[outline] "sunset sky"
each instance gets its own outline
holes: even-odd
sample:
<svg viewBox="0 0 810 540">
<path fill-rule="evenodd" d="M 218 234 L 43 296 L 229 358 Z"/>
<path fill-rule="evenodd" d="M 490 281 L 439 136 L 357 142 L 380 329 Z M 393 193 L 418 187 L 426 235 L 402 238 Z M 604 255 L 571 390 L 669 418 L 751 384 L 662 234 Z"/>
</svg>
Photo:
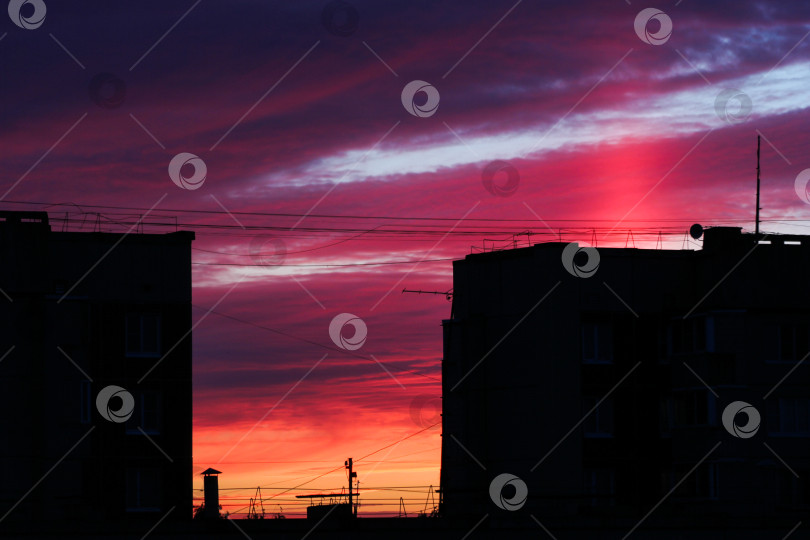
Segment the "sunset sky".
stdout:
<svg viewBox="0 0 810 540">
<path fill-rule="evenodd" d="M 810 164 L 810 3 L 670 0 L 655 4 L 660 14 L 638 29 L 639 1 L 584 2 L 411 0 L 330 2 L 325 1 L 191 0 L 125 2 L 44 0 L 48 11 L 40 27 L 20 28 L 7 16 L 0 25 L 1 209 L 49 211 L 56 231 L 67 214 L 69 230 L 91 230 L 99 212 L 106 231 L 125 231 L 143 214 L 146 232 L 193 231 L 194 400 L 194 474 L 210 466 L 221 470 L 222 509 L 242 514 L 257 486 L 261 486 L 267 512 L 303 513 L 292 495 L 338 490 L 347 483 L 342 461 L 354 456 L 364 503 L 359 513 L 395 512 L 402 496 L 410 512 L 423 509 L 429 485 L 438 487 L 441 442 L 437 404 L 441 393 L 442 320 L 450 316 L 450 303 L 441 295 L 400 294 L 403 288 L 445 292 L 452 287 L 452 261 L 472 252 L 559 239 L 625 247 L 630 229 L 636 246 L 654 246 L 661 230 L 666 248 L 681 249 L 690 223 L 735 225 L 753 230 L 757 134 L 762 135 L 762 229 L 770 232 L 806 232 L 810 208 L 794 181 Z M 329 336 L 329 323 L 340 313 L 352 313 L 367 325 L 367 340 L 355 351 L 342 350 Z M 200 158 L 179 170 L 195 190 L 169 177 L 172 159 L 183 152 Z M 402 92 L 412 80 L 422 90 L 412 100 Z M 30 3 L 22 15 L 33 19 Z"/>
</svg>

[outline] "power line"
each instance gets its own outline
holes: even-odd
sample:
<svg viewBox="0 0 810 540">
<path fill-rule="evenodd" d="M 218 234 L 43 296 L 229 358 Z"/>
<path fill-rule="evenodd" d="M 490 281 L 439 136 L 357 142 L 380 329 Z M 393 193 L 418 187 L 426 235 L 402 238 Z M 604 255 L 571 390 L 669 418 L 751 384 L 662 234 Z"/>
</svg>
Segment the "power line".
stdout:
<svg viewBox="0 0 810 540">
<path fill-rule="evenodd" d="M 431 262 L 452 261 L 458 258 L 450 258 L 426 259 L 419 260 L 397 261 L 387 261 L 372 263 L 356 263 L 334 264 L 293 264 L 285 263 L 280 266 L 289 267 L 346 267 L 369 266 L 413 264 Z M 222 266 L 247 267 L 268 268 L 268 265 L 258 264 L 232 263 L 212 263 L 192 262 L 191 265 L 204 266 Z"/>
<path fill-rule="evenodd" d="M 424 486 L 405 486 L 401 487 L 395 486 L 364 486 L 362 490 L 367 491 L 374 490 L 387 491 L 402 491 L 421 492 L 419 491 L 412 491 L 410 490 L 426 489 L 431 486 L 426 485 Z M 250 487 L 238 488 L 219 488 L 219 491 L 255 491 L 257 486 L 248 486 Z M 280 489 L 286 491 L 307 491 L 313 488 L 266 488 L 262 486 L 260 487 L 264 490 Z M 324 491 L 339 491 L 343 486 L 338 487 L 320 488 Z M 232 496 L 222 497 L 226 499 L 233 500 L 242 498 L 242 497 L 236 495 Z M 193 490 L 195 491 L 204 492 L 204 488 Z"/>
<path fill-rule="evenodd" d="M 209 310 L 193 303 L 192 306 L 229 319 L 261 329 L 269 331 L 295 340 L 316 346 L 331 352 L 335 352 L 372 362 L 374 362 L 374 359 L 346 350 L 326 345 L 319 342 L 298 336 L 293 334 L 256 323 L 214 310 Z M 381 364 L 397 371 L 409 373 L 427 378 L 440 383 L 440 379 L 425 374 L 417 371 L 399 367 L 393 364 L 386 364 L 379 362 Z"/>
<path fill-rule="evenodd" d="M 440 421 L 433 424 L 408 435 L 392 443 L 386 445 L 354 461 L 356 462 L 360 461 L 377 453 L 390 447 L 398 444 L 406 440 L 422 433 L 440 424 L 442 422 Z M 274 499 L 290 491 L 296 490 L 301 487 L 325 476 L 332 473 L 345 468 L 344 464 L 340 466 L 318 475 L 313 478 L 281 492 L 264 500 Z M 248 507 L 246 505 L 239 510 L 246 508 Z"/>
<path fill-rule="evenodd" d="M 282 213 L 278 212 L 255 212 L 235 211 L 227 212 L 219 210 L 167 208 L 162 212 L 172 212 L 180 214 L 195 214 L 228 216 L 232 215 L 243 216 L 293 218 L 307 217 L 317 219 L 398 220 L 425 221 L 443 221 L 454 222 L 459 221 L 458 217 L 397 216 L 359 215 Z M 47 207 L 62 206 L 68 206 L 76 208 L 98 208 L 116 210 L 126 210 L 138 212 L 145 212 L 150 209 L 143 207 L 106 205 L 80 204 L 68 202 L 19 201 L 5 200 L 4 203 L 12 204 L 35 205 Z M 686 223 L 693 223 L 695 218 L 649 218 L 645 219 L 622 220 L 628 222 L 655 223 L 659 222 Z M 615 223 L 618 219 L 610 218 L 602 218 L 598 219 L 584 218 L 553 219 L 549 218 L 545 222 L 594 222 Z M 473 222 L 535 222 L 538 220 L 532 219 L 498 218 L 469 218 L 464 221 Z M 751 222 L 750 218 L 704 218 L 699 221 L 708 222 L 746 223 Z M 799 219 L 789 220 L 781 219 L 778 221 L 787 221 L 806 222 L 810 221 L 806 219 Z M 760 220 L 764 222 L 777 220 Z M 92 213 L 83 210 L 82 213 Z"/>
<path fill-rule="evenodd" d="M 360 233 L 338 241 L 328 244 L 309 249 L 294 251 L 287 251 L 284 256 L 311 252 L 331 247 L 356 239 L 366 234 L 371 231 Z M 249 253 L 245 254 L 236 254 L 212 250 L 208 250 L 200 248 L 192 248 L 193 250 L 215 254 L 239 256 L 249 257 L 253 255 Z"/>
<path fill-rule="evenodd" d="M 442 448 L 439 446 L 431 448 L 415 451 L 400 455 L 393 459 L 381 460 L 365 460 L 365 463 L 395 463 L 399 464 L 406 463 L 433 463 L 433 461 L 402 462 L 397 460 L 402 458 L 424 453 L 437 451 Z M 221 464 L 243 464 L 266 463 L 333 463 L 333 460 L 287 460 L 283 461 L 229 461 L 217 462 Z M 246 490 L 251 489 L 255 489 L 255 486 L 242 488 L 220 488 L 220 490 L 227 489 L 233 490 L 238 489 Z M 269 490 L 274 489 L 286 489 L 284 488 L 272 488 L 277 484 L 271 484 L 265 488 Z M 411 487 L 420 488 L 429 486 L 386 486 L 389 487 Z M 203 488 L 199 488 L 198 491 L 203 491 Z"/>
<path fill-rule="evenodd" d="M 398 224 L 401 228 L 390 228 L 395 225 L 380 225 L 370 229 L 359 226 L 317 226 L 299 227 L 293 230 L 284 225 L 249 225 L 163 221 L 155 221 L 166 217 L 152 213 L 152 221 L 142 221 L 139 216 L 133 216 L 127 220 L 105 220 L 106 225 L 113 224 L 125 229 L 136 225 L 140 227 L 160 227 L 176 229 L 194 229 L 232 231 L 245 235 L 253 235 L 260 232 L 271 232 L 296 236 L 300 233 L 351 233 L 357 236 L 430 235 L 445 235 L 449 232 L 443 228 L 431 228 L 436 224 Z M 514 234 L 525 235 L 527 232 L 534 236 L 556 236 L 559 231 L 579 230 L 590 232 L 616 231 L 615 235 L 625 233 L 629 230 L 652 233 L 666 230 L 676 234 L 686 231 L 681 227 L 640 227 L 632 229 L 614 229 L 613 227 L 588 225 L 559 227 L 549 231 L 544 227 L 536 231 L 526 229 L 528 224 L 536 226 L 538 221 L 532 219 L 510 220 L 516 223 L 522 223 L 521 227 L 508 226 L 482 228 L 477 219 L 471 218 L 453 228 L 452 234 L 459 236 L 498 234 Z M 87 220 L 53 217 L 49 221 L 62 223 L 87 225 Z M 546 220 L 547 223 L 592 223 L 611 220 L 580 219 L 582 220 Z M 441 218 L 398 218 L 404 221 L 427 219 L 445 219 Z M 641 220 L 640 223 L 653 223 L 655 220 Z M 681 223 L 692 223 L 693 219 Z M 484 221 L 492 222 L 497 220 L 492 219 Z M 94 227 L 100 223 L 96 222 Z"/>
<path fill-rule="evenodd" d="M 377 453 L 390 447 L 398 444 L 412 437 L 422 433 L 442 423 L 439 421 L 407 436 L 393 443 L 389 444 L 362 457 L 355 460 L 355 462 L 358 462 Z"/>
</svg>

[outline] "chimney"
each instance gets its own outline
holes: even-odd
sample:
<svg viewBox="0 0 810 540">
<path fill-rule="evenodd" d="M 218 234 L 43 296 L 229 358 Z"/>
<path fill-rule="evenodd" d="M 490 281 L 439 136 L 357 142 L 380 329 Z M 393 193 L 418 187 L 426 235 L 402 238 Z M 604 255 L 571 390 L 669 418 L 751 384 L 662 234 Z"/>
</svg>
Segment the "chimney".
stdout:
<svg viewBox="0 0 810 540">
<path fill-rule="evenodd" d="M 216 519 L 220 518 L 218 488 L 218 475 L 222 472 L 209 467 L 201 473 L 204 477 L 204 517 L 207 519 Z"/>
</svg>

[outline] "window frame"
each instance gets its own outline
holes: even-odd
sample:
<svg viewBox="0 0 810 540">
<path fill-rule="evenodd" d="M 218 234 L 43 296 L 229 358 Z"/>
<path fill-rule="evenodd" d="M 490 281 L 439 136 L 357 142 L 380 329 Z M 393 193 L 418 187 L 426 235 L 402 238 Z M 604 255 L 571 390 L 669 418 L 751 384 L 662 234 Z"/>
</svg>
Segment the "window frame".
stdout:
<svg viewBox="0 0 810 540">
<path fill-rule="evenodd" d="M 677 469 L 668 472 L 668 476 L 674 483 L 670 487 L 677 485 L 677 482 L 682 482 L 673 493 L 674 499 L 687 500 L 719 500 L 721 489 L 721 479 L 719 463 L 713 462 L 703 463 L 688 475 L 680 469 L 688 470 L 690 464 L 681 464 Z M 706 493 L 701 493 L 701 483 L 705 482 Z M 686 492 L 686 488 L 693 488 Z"/>
<path fill-rule="evenodd" d="M 667 394 L 659 397 L 659 436 L 662 438 L 671 438 L 676 424 L 675 419 L 675 400 L 671 394 Z"/>
<path fill-rule="evenodd" d="M 162 354 L 162 318 L 161 314 L 157 312 L 134 311 L 129 312 L 125 315 L 124 336 L 124 344 L 125 356 L 131 358 L 159 358 Z M 155 342 L 156 348 L 153 352 L 145 350 L 144 345 L 145 328 L 144 323 L 145 319 L 154 317 L 155 323 Z M 131 346 L 130 335 L 130 323 L 133 318 L 137 318 L 139 325 L 139 342 L 137 350 Z"/>
<path fill-rule="evenodd" d="M 152 467 L 135 467 L 126 469 L 125 487 L 126 491 L 125 496 L 125 508 L 126 512 L 135 513 L 143 513 L 160 512 L 164 497 L 164 485 L 161 468 Z M 141 505 L 141 499 L 143 492 L 141 485 L 144 473 L 154 473 L 157 480 L 156 486 L 157 506 L 151 506 Z M 135 497 L 137 500 L 134 506 L 130 504 L 130 490 L 134 489 Z M 135 479 L 137 485 L 133 486 L 130 474 L 134 475 Z"/>
<path fill-rule="evenodd" d="M 776 353 L 772 355 L 766 355 L 766 363 L 775 364 L 796 364 L 810 354 L 810 323 L 806 322 L 780 321 L 775 324 L 775 337 Z M 792 331 L 792 339 L 793 359 L 788 359 L 783 358 L 783 333 L 784 329 L 789 327 Z M 797 330 L 801 328 L 804 332 L 805 343 L 803 347 L 804 353 L 799 352 L 798 334 Z"/>
<path fill-rule="evenodd" d="M 141 434 L 141 430 L 148 435 L 160 435 L 163 430 L 163 397 L 161 392 L 151 390 L 139 391 L 135 400 L 135 409 L 132 416 L 126 421 L 126 433 L 130 435 Z M 148 411 L 156 416 L 154 425 L 144 426 L 143 420 L 147 415 L 146 407 L 149 401 L 146 396 L 154 397 L 154 411 Z"/>
<path fill-rule="evenodd" d="M 615 468 L 609 467 L 583 467 L 583 495 L 587 505 L 592 507 L 601 506 L 615 506 L 615 498 L 616 494 L 615 483 L 616 479 Z M 597 486 L 600 473 L 607 473 L 607 477 L 609 485 L 607 493 L 600 493 Z M 588 481 L 589 477 L 591 481 Z"/>
<path fill-rule="evenodd" d="M 768 434 L 771 436 L 791 438 L 810 438 L 810 398 L 799 396 L 783 396 L 775 398 L 775 405 L 769 404 L 768 409 Z M 783 404 L 791 403 L 793 423 L 797 430 L 784 430 L 783 420 L 785 413 L 789 412 L 783 409 Z M 798 431 L 799 417 L 797 413 L 802 409 L 798 405 L 802 402 L 805 409 L 805 421 L 806 427 L 804 431 Z"/>
<path fill-rule="evenodd" d="M 667 353 L 671 357 L 715 352 L 715 325 L 714 316 L 710 314 L 700 313 L 685 318 L 679 317 L 671 318 L 667 327 Z M 687 346 L 687 341 L 691 341 L 691 345 Z M 702 340 L 698 338 L 702 334 Z"/>
<path fill-rule="evenodd" d="M 611 321 L 603 320 L 587 320 L 580 323 L 580 344 L 581 348 L 580 355 L 580 360 L 582 364 L 611 365 L 614 363 L 614 329 Z M 609 355 L 605 358 L 600 356 L 600 334 L 608 343 L 607 347 Z M 593 357 L 586 357 L 586 336 L 593 338 Z"/>
<path fill-rule="evenodd" d="M 615 411 L 613 402 L 611 398 L 604 399 L 599 403 L 600 399 L 592 396 L 583 396 L 583 414 L 589 412 L 598 403 L 600 404 L 585 417 L 582 423 L 583 437 L 591 439 L 612 439 L 615 435 Z M 606 432 L 602 430 L 602 415 L 609 413 L 607 420 L 609 424 Z M 592 421 L 597 431 L 588 431 Z"/>
<path fill-rule="evenodd" d="M 93 400 L 92 395 L 92 383 L 88 380 L 82 380 L 80 383 L 80 408 L 79 413 L 80 423 L 85 424 L 90 424 L 92 421 Z"/>
<path fill-rule="evenodd" d="M 674 390 L 672 394 L 673 402 L 673 429 L 683 428 L 713 427 L 717 426 L 717 398 L 710 390 L 704 387 L 696 387 L 694 388 L 682 388 Z M 691 395 L 695 419 L 694 423 L 687 422 L 682 416 L 683 412 L 680 408 L 681 399 L 688 394 Z M 705 411 L 706 413 L 705 422 L 698 421 L 698 403 L 694 397 L 699 395 L 705 396 Z"/>
</svg>

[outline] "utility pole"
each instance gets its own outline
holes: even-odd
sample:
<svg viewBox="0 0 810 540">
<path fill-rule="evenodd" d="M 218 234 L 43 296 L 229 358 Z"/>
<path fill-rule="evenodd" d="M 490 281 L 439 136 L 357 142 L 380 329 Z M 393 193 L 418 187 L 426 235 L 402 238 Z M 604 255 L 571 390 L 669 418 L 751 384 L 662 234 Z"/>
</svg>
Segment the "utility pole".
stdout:
<svg viewBox="0 0 810 540">
<path fill-rule="evenodd" d="M 357 477 L 357 473 L 353 471 L 353 459 L 350 457 L 344 464 L 346 469 L 348 470 L 349 482 L 349 500 L 350 510 L 356 517 L 356 509 L 353 505 L 353 480 Z"/>
<path fill-rule="evenodd" d="M 759 140 L 763 138 L 759 135 L 757 135 L 757 207 L 756 226 L 755 230 L 756 234 L 759 234 L 759 171 L 760 173 L 759 164 L 759 148 L 761 141 Z"/>
</svg>

